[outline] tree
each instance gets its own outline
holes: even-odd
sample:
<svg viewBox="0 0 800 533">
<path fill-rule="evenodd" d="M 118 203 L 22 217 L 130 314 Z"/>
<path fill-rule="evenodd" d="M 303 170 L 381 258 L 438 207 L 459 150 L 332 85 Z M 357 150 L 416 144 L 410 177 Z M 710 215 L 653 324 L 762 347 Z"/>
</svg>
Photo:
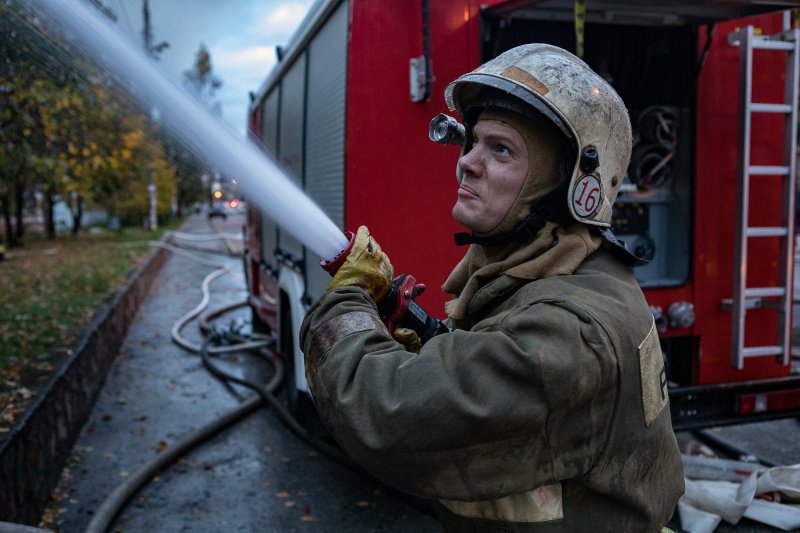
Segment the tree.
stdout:
<svg viewBox="0 0 800 533">
<path fill-rule="evenodd" d="M 207 197 L 202 178 L 203 174 L 212 174 L 197 157 L 178 142 L 164 133 L 162 138 L 165 148 L 166 157 L 175 170 L 176 185 L 175 190 L 175 196 L 177 207 L 177 216 L 182 217 L 185 208 L 204 201 Z"/>
<path fill-rule="evenodd" d="M 206 198 L 202 177 L 204 173 L 210 174 L 202 163 L 192 154 L 179 146 L 173 146 L 170 158 L 177 170 L 177 197 L 179 210 L 194 203 L 202 201 Z M 210 109 L 212 113 L 218 116 L 222 115 L 221 104 L 214 99 L 216 92 L 223 84 L 222 80 L 214 74 L 210 53 L 205 46 L 201 43 L 196 53 L 193 68 L 184 72 L 184 82 L 189 91 Z"/>
<path fill-rule="evenodd" d="M 214 99 L 215 92 L 223 85 L 223 81 L 213 73 L 213 69 L 210 52 L 206 49 L 205 45 L 201 43 L 195 57 L 195 62 L 193 68 L 184 72 L 184 80 L 187 87 L 196 97 L 208 106 L 215 115 L 221 116 L 221 104 Z"/>
<path fill-rule="evenodd" d="M 73 233 L 80 231 L 81 214 L 87 204 L 104 209 L 108 214 L 138 226 L 148 211 L 147 187 L 155 183 L 159 197 L 158 213 L 161 218 L 171 215 L 173 198 L 177 197 L 182 205 L 194 200 L 191 189 L 202 195 L 199 183 L 202 169 L 191 156 L 167 140 L 157 123 L 152 122 L 110 77 L 93 64 L 93 60 L 54 32 L 55 24 L 47 24 L 47 13 L 26 11 L 32 6 L 18 0 L 0 0 L 0 215 L 5 223 L 7 244 L 16 246 L 22 237 L 24 211 L 34 194 L 44 202 L 46 227 L 49 238 L 55 236 L 53 206 L 60 200 L 66 200 L 73 212 Z M 207 52 L 198 58 L 195 80 L 198 91 L 210 96 L 222 84 L 211 72 L 210 57 Z M 148 52 L 156 56 L 167 43 L 152 46 L 145 35 Z"/>
<path fill-rule="evenodd" d="M 143 31 L 142 29 L 143 42 L 145 50 L 149 55 L 155 59 L 158 59 L 161 53 L 171 45 L 166 41 L 162 41 L 157 44 L 153 45 L 153 36 L 151 26 L 149 4 L 148 0 L 143 0 L 143 6 L 142 10 L 143 18 Z"/>
<path fill-rule="evenodd" d="M 52 94 L 76 82 L 75 77 L 58 59 L 63 51 L 50 41 L 41 37 L 47 34 L 47 29 L 40 19 L 25 11 L 23 5 L 13 0 L 0 1 L 0 98 L 0 195 L 0 203 L 6 228 L 6 240 L 10 246 L 17 246 L 24 232 L 23 216 L 25 200 L 36 181 L 45 141 L 40 126 L 41 108 Z M 11 214 L 17 223 L 12 229 Z"/>
</svg>

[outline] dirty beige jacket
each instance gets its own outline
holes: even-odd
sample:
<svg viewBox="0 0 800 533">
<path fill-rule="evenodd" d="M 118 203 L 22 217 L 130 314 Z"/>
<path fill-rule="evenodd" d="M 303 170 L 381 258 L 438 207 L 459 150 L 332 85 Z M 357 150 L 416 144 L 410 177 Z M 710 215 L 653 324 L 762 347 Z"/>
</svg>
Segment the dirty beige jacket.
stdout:
<svg viewBox="0 0 800 533">
<path fill-rule="evenodd" d="M 522 283 L 502 276 L 484 285 L 473 299 L 472 327 L 432 338 L 418 354 L 406 352 L 382 326 L 373 303 L 360 288 L 343 287 L 327 294 L 309 311 L 301 331 L 308 378 L 320 416 L 342 448 L 376 477 L 402 490 L 440 501 L 449 530 L 472 531 L 484 526 L 510 525 L 509 531 L 591 531 L 638 532 L 659 531 L 669 519 L 684 488 L 680 456 L 671 427 L 664 366 L 651 313 L 630 269 L 601 247 L 572 274 Z"/>
</svg>

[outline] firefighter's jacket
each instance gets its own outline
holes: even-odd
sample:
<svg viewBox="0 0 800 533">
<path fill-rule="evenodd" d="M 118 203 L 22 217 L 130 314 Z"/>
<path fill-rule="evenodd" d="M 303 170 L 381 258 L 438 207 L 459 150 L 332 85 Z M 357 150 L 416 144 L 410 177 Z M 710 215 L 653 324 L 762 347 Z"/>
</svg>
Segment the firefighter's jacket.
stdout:
<svg viewBox="0 0 800 533">
<path fill-rule="evenodd" d="M 320 417 L 346 452 L 379 479 L 402 490 L 440 501 L 444 524 L 452 531 L 494 531 L 589 531 L 639 532 L 660 531 L 672 514 L 684 487 L 680 456 L 671 426 L 664 365 L 652 316 L 632 272 L 603 247 L 580 264 L 574 274 L 523 282 L 502 276 L 484 285 L 473 298 L 471 309 L 479 309 L 471 328 L 433 337 L 417 355 L 404 350 L 384 328 L 372 302 L 360 288 L 343 287 L 326 294 L 308 313 L 300 335 L 306 358 L 306 372 Z"/>
</svg>

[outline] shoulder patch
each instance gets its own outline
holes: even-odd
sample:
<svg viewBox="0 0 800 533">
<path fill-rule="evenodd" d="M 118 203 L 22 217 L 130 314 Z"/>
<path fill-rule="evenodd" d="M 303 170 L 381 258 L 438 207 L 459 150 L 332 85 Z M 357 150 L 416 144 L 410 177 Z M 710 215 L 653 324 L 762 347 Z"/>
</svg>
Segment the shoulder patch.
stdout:
<svg viewBox="0 0 800 533">
<path fill-rule="evenodd" d="M 666 370 L 655 325 L 654 321 L 647 336 L 638 347 L 640 362 L 640 369 L 642 400 L 644 418 L 646 426 L 650 426 L 668 403 L 668 395 Z"/>
</svg>

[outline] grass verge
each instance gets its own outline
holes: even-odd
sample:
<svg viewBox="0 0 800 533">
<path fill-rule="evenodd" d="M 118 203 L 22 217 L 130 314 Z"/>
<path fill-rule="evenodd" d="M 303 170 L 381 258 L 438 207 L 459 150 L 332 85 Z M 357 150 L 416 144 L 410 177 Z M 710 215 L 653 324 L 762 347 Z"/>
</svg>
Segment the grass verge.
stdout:
<svg viewBox="0 0 800 533">
<path fill-rule="evenodd" d="M 109 303 L 115 292 L 146 256 L 150 247 L 147 241 L 161 238 L 163 231 L 147 232 L 137 229 L 125 229 L 119 232 L 108 231 L 84 233 L 77 236 L 63 235 L 52 241 L 34 237 L 26 238 L 25 247 L 7 252 L 5 260 L 0 261 L 0 377 L 0 426 L 11 423 L 26 397 L 31 393 L 19 379 L 25 370 L 34 369 L 44 373 L 52 370 L 49 356 L 52 351 L 69 348 L 81 331 L 88 323 L 99 306 Z"/>
</svg>

